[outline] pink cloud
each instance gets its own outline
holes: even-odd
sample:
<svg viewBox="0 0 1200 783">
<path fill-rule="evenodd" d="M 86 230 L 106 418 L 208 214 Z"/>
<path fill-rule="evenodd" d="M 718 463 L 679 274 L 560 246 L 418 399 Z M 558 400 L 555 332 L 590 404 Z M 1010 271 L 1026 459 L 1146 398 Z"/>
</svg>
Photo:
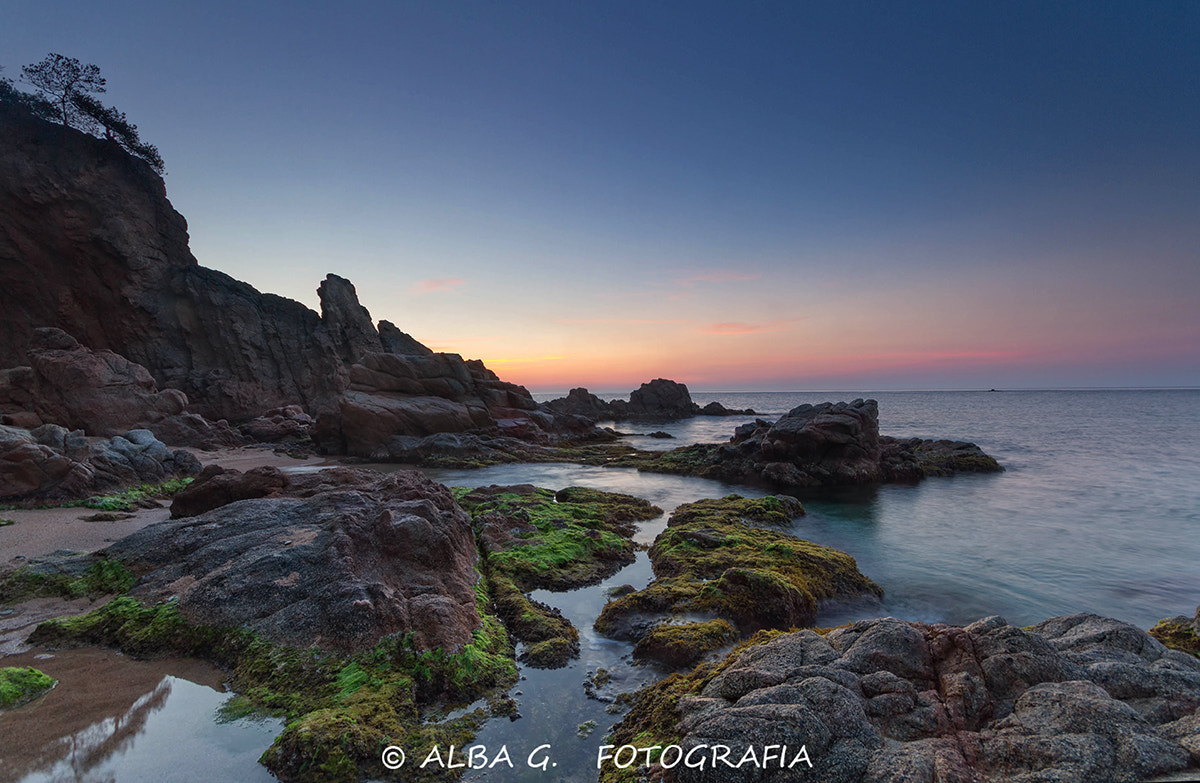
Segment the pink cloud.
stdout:
<svg viewBox="0 0 1200 783">
<path fill-rule="evenodd" d="M 411 290 L 421 294 L 451 291 L 465 283 L 464 279 L 456 278 L 437 278 L 418 281 L 413 285 Z"/>
</svg>

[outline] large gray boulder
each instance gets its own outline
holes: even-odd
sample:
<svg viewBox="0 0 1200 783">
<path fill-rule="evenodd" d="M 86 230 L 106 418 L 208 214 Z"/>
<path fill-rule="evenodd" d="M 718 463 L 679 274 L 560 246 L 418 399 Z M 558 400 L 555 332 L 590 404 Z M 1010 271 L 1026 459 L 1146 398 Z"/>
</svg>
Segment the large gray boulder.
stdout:
<svg viewBox="0 0 1200 783">
<path fill-rule="evenodd" d="M 788 769 L 781 766 L 689 769 L 681 765 L 664 771 L 666 781 L 785 781 L 801 779 L 854 782 L 1017 781 L 1136 781 L 1200 766 L 1200 659 L 1167 648 L 1133 625 L 1093 615 L 1080 614 L 1049 620 L 1023 631 L 994 616 L 965 627 L 911 623 L 889 618 L 864 621 L 820 635 L 806 630 L 780 636 L 745 651 L 696 695 L 679 701 L 679 729 L 685 751 L 699 745 L 729 745 L 738 760 L 747 746 L 788 743 L 792 754 L 803 744 L 814 766 Z"/>
<path fill-rule="evenodd" d="M 311 646 L 350 651 L 371 646 L 385 635 L 411 632 L 420 649 L 460 650 L 481 623 L 476 609 L 477 554 L 468 516 L 454 501 L 448 489 L 411 470 L 385 474 L 363 469 L 338 468 L 284 479 L 263 491 L 277 496 L 229 501 L 195 516 L 151 525 L 113 545 L 105 552 L 142 576 L 131 594 L 149 602 L 175 600 L 183 617 L 193 623 L 248 628 L 275 642 L 300 647 Z M 248 472 L 245 481 L 260 483 L 269 477 Z M 239 494 L 225 485 L 226 498 Z"/>
</svg>

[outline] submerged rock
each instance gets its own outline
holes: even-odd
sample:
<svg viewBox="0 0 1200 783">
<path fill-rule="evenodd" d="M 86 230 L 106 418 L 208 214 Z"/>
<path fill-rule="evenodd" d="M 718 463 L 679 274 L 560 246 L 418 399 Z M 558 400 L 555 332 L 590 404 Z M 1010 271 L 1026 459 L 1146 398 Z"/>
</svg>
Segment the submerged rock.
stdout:
<svg viewBox="0 0 1200 783">
<path fill-rule="evenodd" d="M 674 767 L 660 771 L 665 781 L 781 781 L 807 778 L 836 781 L 1134 781 L 1197 767 L 1200 730 L 1194 711 L 1200 704 L 1200 660 L 1165 647 L 1132 625 L 1093 615 L 1081 614 L 1051 619 L 1023 631 L 994 616 L 968 626 L 926 625 L 887 618 L 858 622 L 822 635 L 808 630 L 779 635 L 730 655 L 719 667 L 647 688 L 616 733 L 615 744 L 631 741 L 636 730 L 641 744 L 679 744 L 686 751 L 699 746 L 729 745 L 736 761 L 748 747 L 787 743 L 794 753 L 803 744 L 813 766 L 730 769 L 718 762 L 701 768 Z M 679 706 L 664 709 L 664 697 Z"/>
<path fill-rule="evenodd" d="M 412 632 L 420 649 L 460 650 L 480 624 L 475 593 L 477 553 L 469 519 L 445 487 L 409 470 L 386 474 L 360 469 L 337 468 L 316 473 L 281 478 L 267 471 L 208 475 L 195 492 L 209 509 L 199 515 L 152 525 L 112 545 L 106 552 L 142 576 L 130 595 L 151 603 L 176 600 L 180 614 L 189 622 L 220 627 L 246 627 L 277 643 L 298 647 L 317 646 L 349 651 L 371 646 L 385 635 Z M 235 500 L 259 491 L 277 496 Z"/>
</svg>

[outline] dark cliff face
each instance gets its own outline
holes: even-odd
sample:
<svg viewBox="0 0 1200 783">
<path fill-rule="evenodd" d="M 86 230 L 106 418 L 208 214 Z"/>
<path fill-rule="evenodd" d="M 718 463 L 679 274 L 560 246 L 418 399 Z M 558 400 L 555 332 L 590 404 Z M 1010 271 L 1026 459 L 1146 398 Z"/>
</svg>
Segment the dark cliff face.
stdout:
<svg viewBox="0 0 1200 783">
<path fill-rule="evenodd" d="M 147 291 L 160 290 L 171 274 L 197 265 L 189 250 L 185 221 L 167 202 L 163 182 L 145 163 L 124 153 L 116 144 L 34 118 L 21 111 L 0 106 L 0 297 L 0 366 L 22 365 L 36 327 L 57 326 L 97 349 L 116 350 L 147 339 L 157 331 L 156 321 L 144 298 Z"/>
<path fill-rule="evenodd" d="M 199 266 L 189 250 L 186 221 L 168 202 L 163 182 L 145 163 L 124 153 L 116 144 L 36 119 L 10 106 L 0 110 L 0 368 L 23 365 L 36 328 L 48 326 L 63 329 L 91 348 L 112 350 L 149 369 L 160 387 L 178 388 L 188 394 L 191 410 L 212 418 L 244 419 L 285 404 L 298 402 L 314 413 L 332 410 L 347 381 L 346 368 L 361 350 L 381 350 L 380 337 L 348 281 L 331 275 L 321 286 L 322 316 L 291 300 L 261 292 L 220 272 Z"/>
</svg>

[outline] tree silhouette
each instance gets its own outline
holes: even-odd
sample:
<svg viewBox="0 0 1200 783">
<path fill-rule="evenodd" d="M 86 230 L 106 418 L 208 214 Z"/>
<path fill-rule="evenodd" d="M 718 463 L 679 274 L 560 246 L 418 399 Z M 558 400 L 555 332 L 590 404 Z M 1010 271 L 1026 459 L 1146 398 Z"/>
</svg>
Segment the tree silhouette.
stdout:
<svg viewBox="0 0 1200 783">
<path fill-rule="evenodd" d="M 0 105 L 7 104 L 14 104 L 22 107 L 41 119 L 54 120 L 58 118 L 58 111 L 56 107 L 42 96 L 29 93 L 16 89 L 11 79 L 0 76 Z M 4 70 L 0 65 L 0 71 Z"/>
<path fill-rule="evenodd" d="M 105 80 L 95 64 L 82 65 L 77 59 L 51 52 L 41 62 L 22 67 L 22 80 L 38 90 L 38 95 L 15 89 L 11 80 L 0 76 L 0 104 L 10 103 L 22 106 L 36 116 L 96 135 L 102 132 L 106 138 L 116 142 L 128 152 L 144 160 L 160 175 L 165 173 L 164 163 L 156 147 L 141 141 L 136 125 L 129 122 L 124 112 L 105 106 L 92 95 L 105 92 Z"/>
<path fill-rule="evenodd" d="M 72 97 L 73 104 L 82 116 L 86 116 L 98 126 L 103 128 L 106 138 L 116 141 L 127 151 L 143 159 L 160 175 L 165 173 L 164 163 L 156 147 L 141 141 L 136 125 L 128 122 L 126 114 L 112 107 L 107 107 L 88 95 L 80 93 Z"/>
<path fill-rule="evenodd" d="M 82 65 L 79 60 L 51 52 L 41 62 L 22 67 L 22 80 L 34 86 L 57 107 L 60 122 L 64 125 L 91 132 L 97 129 L 96 121 L 79 110 L 74 101 L 76 96 L 105 92 L 105 79 L 101 77 L 98 66 L 92 64 Z"/>
</svg>

